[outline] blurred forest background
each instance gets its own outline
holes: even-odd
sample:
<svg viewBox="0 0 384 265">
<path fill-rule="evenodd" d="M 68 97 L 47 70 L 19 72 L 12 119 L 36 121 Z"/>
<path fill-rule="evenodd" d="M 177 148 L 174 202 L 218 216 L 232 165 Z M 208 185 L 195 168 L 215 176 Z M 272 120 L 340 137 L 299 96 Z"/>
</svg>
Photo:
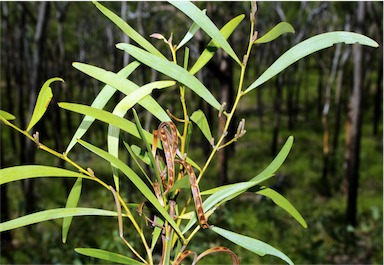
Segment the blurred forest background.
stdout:
<svg viewBox="0 0 384 265">
<path fill-rule="evenodd" d="M 304 229 L 271 201 L 248 194 L 221 208 L 210 218 L 211 222 L 266 242 L 283 251 L 297 264 L 381 264 L 383 260 L 383 123 L 382 109 L 383 80 L 383 2 L 258 2 L 256 28 L 260 37 L 282 20 L 288 22 L 296 29 L 296 34 L 285 34 L 273 42 L 256 46 L 251 56 L 246 84 L 250 84 L 284 52 L 297 43 L 316 34 L 338 30 L 358 32 L 376 40 L 381 46 L 377 49 L 355 45 L 337 45 L 303 59 L 257 89 L 242 101 L 236 119 L 246 118 L 246 134 L 231 149 L 221 152 L 207 178 L 201 184 L 202 191 L 218 184 L 238 182 L 253 177 L 270 163 L 289 135 L 295 136 L 294 146 L 286 162 L 269 184 L 284 195 L 306 219 L 309 227 Z M 66 82 L 53 84 L 54 97 L 45 116 L 37 125 L 41 141 L 58 151 L 63 152 L 81 120 L 82 116 L 59 109 L 56 103 L 65 101 L 89 104 L 104 85 L 73 68 L 72 62 L 79 61 L 117 72 L 132 60 L 129 55 L 115 48 L 115 43 L 131 41 L 90 2 L 9 2 L 1 1 L 1 108 L 15 115 L 17 125 L 25 127 L 30 118 L 37 94 L 45 80 L 54 77 L 62 77 Z M 61 242 L 61 221 L 51 221 L 1 234 L 1 264 L 83 264 L 100 262 L 79 255 L 72 250 L 76 247 L 94 247 L 122 253 L 129 253 L 118 236 L 116 220 L 108 218 L 76 217 L 66 245 Z M 65 206 L 65 201 L 74 180 L 36 179 L 1 186 L 1 221 L 41 210 Z M 148 40 L 149 35 L 156 32 L 168 37 L 173 33 L 174 44 L 180 41 L 190 26 L 191 21 L 166 2 L 104 2 L 103 4 L 119 15 Z M 39 150 L 26 138 L 1 123 L 1 168 L 23 164 L 40 164 L 67 167 L 62 162 Z M 225 53 L 218 52 L 208 66 L 196 75 L 221 102 L 232 102 L 238 70 Z M 239 57 L 245 53 L 249 31 L 249 2 L 196 2 L 220 28 L 232 18 L 240 14 L 247 16 L 229 40 Z M 270 263 L 282 263 L 277 259 L 253 255 L 206 231 L 191 243 L 197 250 L 213 243 L 230 247 L 241 256 L 243 264 Z M 115 207 L 112 197 L 106 191 L 85 183 L 79 205 L 111 209 Z M 110 166 L 77 146 L 70 155 L 82 164 L 91 166 L 98 175 L 111 176 Z M 107 124 L 95 123 L 91 134 L 85 135 L 85 140 L 105 148 L 107 131 Z M 208 35 L 199 31 L 189 44 L 191 61 L 195 60 L 209 41 Z M 161 104 L 178 116 L 177 94 L 163 90 L 154 95 Z M 130 78 L 139 84 L 145 84 L 159 78 L 159 74 L 141 65 Z M 209 147 L 196 130 L 191 149 L 197 161 L 203 161 Z M 203 109 L 216 129 L 216 115 L 193 94 L 189 94 L 189 99 L 196 106 Z M 159 122 L 138 109 L 147 129 L 151 131 L 157 127 Z M 218 255 L 203 260 L 212 264 L 229 262 Z M 167 48 L 162 41 L 151 39 L 152 43 L 169 56 Z M 117 103 L 122 97 L 116 94 L 108 108 Z M 126 229 L 128 239 L 135 240 Z"/>
</svg>

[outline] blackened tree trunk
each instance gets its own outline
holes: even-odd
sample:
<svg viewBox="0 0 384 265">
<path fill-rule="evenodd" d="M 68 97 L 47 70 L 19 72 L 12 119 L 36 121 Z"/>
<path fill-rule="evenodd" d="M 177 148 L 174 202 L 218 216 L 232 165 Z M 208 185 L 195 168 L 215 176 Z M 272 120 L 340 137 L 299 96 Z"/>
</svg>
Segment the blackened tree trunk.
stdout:
<svg viewBox="0 0 384 265">
<path fill-rule="evenodd" d="M 221 57 L 221 61 L 219 69 L 220 85 L 221 94 L 220 97 L 220 101 L 226 103 L 229 110 L 231 108 L 235 97 L 233 83 L 233 66 L 231 58 L 229 58 L 228 54 L 224 53 Z M 221 149 L 218 153 L 218 159 L 219 175 L 218 184 L 223 185 L 228 183 L 228 161 L 231 153 L 233 153 L 234 148 L 234 144 L 232 144 L 225 148 Z M 229 127 L 228 137 L 233 137 L 235 129 L 233 125 L 236 124 L 236 118 L 234 117 L 231 122 L 230 129 Z M 219 134 L 223 133 L 222 132 L 221 128 L 225 124 L 220 124 Z M 225 117 L 223 114 L 222 117 L 221 123 L 225 122 L 224 121 Z M 226 137 L 223 142 L 224 145 L 228 138 Z"/>
<path fill-rule="evenodd" d="M 356 227 L 357 221 L 357 200 L 358 196 L 359 174 L 360 143 L 361 137 L 361 106 L 362 96 L 363 74 L 363 62 L 362 45 L 354 45 L 353 48 L 354 65 L 353 74 L 353 89 L 350 101 L 349 118 L 351 123 L 348 137 L 349 139 L 349 144 L 346 149 L 346 171 L 345 171 L 347 182 L 347 200 L 346 219 L 349 224 Z M 357 2 L 357 20 L 359 32 L 361 32 L 361 27 L 364 20 L 365 2 Z"/>
<path fill-rule="evenodd" d="M 0 208 L 1 206 L 0 213 L 0 221 L 3 222 L 8 220 L 12 218 L 10 218 L 9 206 L 9 202 L 7 194 L 7 185 L 0 185 L 0 193 L 1 199 Z M 1 233 L 0 240 L 1 238 L 0 243 L 2 247 L 3 251 L 2 255 L 10 256 L 10 251 L 6 249 L 10 246 L 12 240 L 12 236 L 10 231 L 6 231 Z M 0 145 L 0 168 L 3 168 L 4 164 L 4 156 L 3 145 Z M 1 132 L 3 128 L 0 128 Z"/>
<path fill-rule="evenodd" d="M 1 2 L 1 26 L 2 34 L 5 34 L 7 36 L 3 44 L 5 46 L 5 50 L 10 51 L 12 45 L 11 40 L 8 17 L 9 12 L 8 9 L 8 2 Z M 0 185 L 0 193 L 1 199 L 0 208 L 0 221 L 3 222 L 10 219 L 9 204 L 7 193 L 7 185 Z M 10 53 L 2 53 L 1 56 L 2 61 L 5 65 L 4 69 L 5 71 L 5 79 L 7 91 L 7 98 L 8 102 L 12 102 L 11 91 L 10 92 L 11 86 L 11 59 L 10 61 L 11 55 Z M 1 234 L 1 240 L 0 242 L 1 246 L 9 246 L 12 240 L 12 236 L 10 231 L 6 231 Z M 5 164 L 4 157 L 4 144 L 0 144 L 0 168 L 3 168 Z M 12 150 L 16 150 L 16 143 L 14 137 L 11 137 L 6 140 L 12 143 Z M 3 135 L 4 126 L 0 126 L 0 141 L 4 141 Z M 8 251 L 4 251 L 6 255 L 10 255 Z"/>
<path fill-rule="evenodd" d="M 294 86 L 294 82 L 295 72 L 297 72 L 297 65 L 296 65 L 289 68 L 285 83 L 286 83 L 286 108 L 288 117 L 287 126 L 289 130 L 293 130 L 294 126 L 294 90 L 295 92 Z"/>
<path fill-rule="evenodd" d="M 47 26 L 49 14 L 50 4 L 49 2 L 38 2 L 38 13 L 35 31 L 34 40 L 34 48 L 32 54 L 32 63 L 30 71 L 31 75 L 29 81 L 30 79 L 29 108 L 29 115 L 32 115 L 32 112 L 35 105 L 38 90 L 41 85 L 42 75 L 41 77 L 42 65 L 42 59 L 43 47 L 45 39 L 45 35 Z M 34 185 L 35 181 L 32 179 L 28 179 L 23 182 L 23 191 L 25 196 L 26 204 L 26 213 L 31 213 L 35 211 L 36 207 L 36 198 Z M 26 155 L 25 158 L 27 163 L 34 163 L 36 146 L 28 139 L 24 138 L 27 140 L 24 151 Z"/>
<path fill-rule="evenodd" d="M 306 71 L 305 66 L 306 68 L 306 62 L 301 60 L 298 62 L 297 69 L 297 73 L 294 82 L 294 95 L 293 106 L 292 121 L 292 125 L 295 126 L 298 120 L 298 117 L 300 109 L 299 106 L 300 106 L 303 83 L 304 78 L 306 75 Z"/>
<path fill-rule="evenodd" d="M 282 93 L 284 81 L 283 80 L 283 75 L 279 75 L 276 79 L 276 91 L 274 107 L 274 114 L 272 143 L 271 148 L 271 152 L 273 157 L 276 156 L 278 149 L 278 140 L 279 136 L 280 122 L 282 99 Z"/>
<path fill-rule="evenodd" d="M 379 126 L 382 121 L 382 112 L 383 92 L 383 64 L 381 63 L 378 70 L 378 75 L 376 85 L 375 97 L 374 101 L 373 128 L 373 135 L 375 136 L 379 136 Z"/>
<path fill-rule="evenodd" d="M 57 13 L 56 11 L 58 37 L 57 38 L 57 45 L 59 53 L 59 57 L 58 74 L 60 76 L 66 76 L 65 57 L 66 52 L 65 51 L 65 43 L 63 31 L 65 21 L 69 4 L 69 2 L 57 2 L 56 5 Z M 63 139 L 62 134 L 63 130 L 62 121 L 60 114 L 60 109 L 56 103 L 52 105 L 53 123 L 56 127 L 54 135 L 55 145 L 55 150 L 58 150 L 59 152 L 63 152 L 64 146 L 62 139 Z M 61 98 L 62 89 L 58 89 L 54 94 L 56 99 Z M 63 168 L 65 163 L 64 160 L 59 160 L 59 167 Z"/>
<path fill-rule="evenodd" d="M 64 28 L 65 20 L 67 16 L 68 6 L 69 8 L 69 2 L 61 1 L 63 2 L 55 2 L 56 11 L 57 29 L 57 50 L 59 54 L 59 59 L 57 67 L 57 75 L 65 77 L 66 73 L 67 67 L 65 67 L 65 60 L 66 52 L 65 47 Z M 60 109 L 56 103 L 56 99 L 62 99 L 61 95 L 63 95 L 69 90 L 65 89 L 60 89 L 54 92 L 54 104 L 51 104 L 52 112 L 53 124 L 55 124 L 56 130 L 55 128 L 53 136 L 55 143 L 55 150 L 60 152 L 64 152 L 63 133 L 63 122 L 60 113 Z M 67 194 L 69 194 L 73 184 L 69 178 L 63 178 L 62 181 Z M 58 167 L 63 168 L 65 167 L 65 161 L 59 158 L 58 163 Z M 67 118 L 69 118 L 69 112 L 66 112 Z M 71 127 L 70 126 L 67 131 L 71 131 Z M 68 121 L 64 123 L 68 125 Z"/>
</svg>

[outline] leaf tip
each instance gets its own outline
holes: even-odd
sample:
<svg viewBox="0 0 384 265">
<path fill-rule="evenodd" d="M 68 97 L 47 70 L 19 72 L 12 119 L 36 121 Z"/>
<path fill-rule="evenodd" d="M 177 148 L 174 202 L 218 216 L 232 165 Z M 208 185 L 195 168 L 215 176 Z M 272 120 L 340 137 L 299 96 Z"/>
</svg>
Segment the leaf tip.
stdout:
<svg viewBox="0 0 384 265">
<path fill-rule="evenodd" d="M 13 120 L 17 118 L 12 114 L 2 110 L 0 110 L 0 117 L 4 118 L 6 120 Z"/>
<path fill-rule="evenodd" d="M 116 43 L 116 48 L 121 49 L 119 50 L 124 50 L 124 44 L 126 43 L 118 43 L 117 45 Z"/>
</svg>

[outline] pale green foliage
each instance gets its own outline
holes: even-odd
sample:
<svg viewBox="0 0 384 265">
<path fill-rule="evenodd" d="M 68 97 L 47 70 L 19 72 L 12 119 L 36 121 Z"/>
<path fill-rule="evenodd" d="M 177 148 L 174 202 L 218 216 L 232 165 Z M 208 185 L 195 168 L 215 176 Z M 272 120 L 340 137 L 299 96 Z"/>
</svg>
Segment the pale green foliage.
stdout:
<svg viewBox="0 0 384 265">
<path fill-rule="evenodd" d="M 188 244 L 200 229 L 199 221 L 203 210 L 206 217 L 213 215 L 218 207 L 247 191 L 251 191 L 270 198 L 306 229 L 307 224 L 301 215 L 289 201 L 276 191 L 260 185 L 273 176 L 285 160 L 293 144 L 293 136 L 289 137 L 279 153 L 265 170 L 246 181 L 218 187 L 203 191 L 199 195 L 209 195 L 202 203 L 202 211 L 195 199 L 196 211 L 187 211 L 188 201 L 178 201 L 170 196 L 181 192 L 187 192 L 191 186 L 194 197 L 198 191 L 198 183 L 203 178 L 217 151 L 238 140 L 245 132 L 245 120 L 240 121 L 237 136 L 227 136 L 227 131 L 241 98 L 305 56 L 338 43 L 358 43 L 373 47 L 379 46 L 376 42 L 362 35 L 346 32 L 333 32 L 321 34 L 310 38 L 298 44 L 287 51 L 247 88 L 242 87 L 253 45 L 261 45 L 274 40 L 285 33 L 293 33 L 294 29 L 286 22 L 280 23 L 259 39 L 254 31 L 254 15 L 256 7 L 252 7 L 248 45 L 242 63 L 227 40 L 246 16 L 239 15 L 228 22 L 220 31 L 205 13 L 190 2 L 169 2 L 191 19 L 193 23 L 180 43 L 176 45 L 158 33 L 151 36 L 165 42 L 172 54 L 172 58 L 167 58 L 148 41 L 118 16 L 99 3 L 94 2 L 95 6 L 118 27 L 134 41 L 136 45 L 121 43 L 116 45 L 118 49 L 124 50 L 137 60 L 131 63 L 117 73 L 83 63 L 73 63 L 76 69 L 106 84 L 96 97 L 90 106 L 73 103 L 58 103 L 62 109 L 85 115 L 68 146 L 65 153 L 61 154 L 40 143 L 38 132 L 30 136 L 29 132 L 44 114 L 53 95 L 49 85 L 54 81 L 64 81 L 60 78 L 49 79 L 43 86 L 39 94 L 31 120 L 26 130 L 22 130 L 9 121 L 16 118 L 11 114 L 0 110 L 0 120 L 35 142 L 37 147 L 58 157 L 75 167 L 77 171 L 44 166 L 19 166 L 0 169 L 0 184 L 38 177 L 71 177 L 77 179 L 68 197 L 65 208 L 47 210 L 17 218 L 0 224 L 0 232 L 54 219 L 63 218 L 62 239 L 66 242 L 73 216 L 93 215 L 118 217 L 119 235 L 132 253 L 133 258 L 104 250 L 85 248 L 74 249 L 78 253 L 108 261 L 124 264 L 154 264 L 155 245 L 160 241 L 163 245 L 161 264 L 180 264 L 187 254 L 195 253 L 195 261 L 199 259 L 195 252 L 182 252 L 187 249 Z M 137 114 L 133 108 L 137 103 L 161 122 L 177 121 L 183 129 L 177 132 L 180 142 L 180 153 L 177 158 L 185 169 L 190 165 L 198 173 L 197 180 L 179 169 L 174 185 L 167 193 L 156 193 L 156 184 L 161 192 L 165 189 L 162 185 L 164 174 L 160 170 L 154 147 L 163 148 L 152 133 L 143 129 Z M 225 111 L 223 102 L 219 102 L 210 90 L 194 75 L 203 68 L 220 48 L 227 52 L 237 64 L 240 70 L 240 77 L 235 101 L 230 110 Z M 89 168 L 85 169 L 67 156 L 77 142 L 84 147 L 110 163 L 112 167 L 113 176 L 109 182 L 114 183 L 114 188 L 97 177 L 97 173 Z M 273 247 L 259 240 L 211 225 L 209 229 L 230 241 L 260 256 L 273 255 L 280 258 L 289 264 L 293 263 L 285 254 Z M 76 207 L 81 197 L 83 179 L 91 181 L 112 192 L 115 199 L 109 202 L 117 207 L 117 211 Z M 189 101 L 185 99 L 185 90 L 191 90 L 214 109 L 219 116 L 226 115 L 226 121 L 217 140 L 212 137 L 212 128 L 202 110 L 189 111 Z M 176 53 L 181 47 L 186 46 L 198 30 L 204 31 L 211 39 L 206 48 L 193 66 L 188 70 L 188 48 L 185 49 L 184 66 L 178 65 Z M 150 94 L 155 89 L 166 90 L 176 85 L 179 89 L 183 118 L 176 118 L 166 112 L 163 108 Z M 196 125 L 213 148 L 204 165 L 197 165 L 186 152 L 195 146 L 189 146 L 192 122 Z M 126 177 L 156 210 L 156 216 L 147 217 L 143 211 L 144 204 L 135 203 L 138 213 L 131 211 L 125 199 L 121 197 L 119 186 L 120 181 L 127 181 Z M 108 152 L 80 139 L 89 129 L 95 119 L 108 124 Z M 138 68 L 141 63 L 169 77 L 171 80 L 156 81 L 143 85 L 139 85 L 127 79 Z M 141 140 L 145 148 L 125 142 L 125 147 L 139 170 L 136 172 L 119 158 L 120 130 Z M 124 238 L 122 219 L 129 221 L 139 236 L 147 253 L 138 253 L 133 244 Z M 103 109 L 117 90 L 125 96 L 110 112 Z M 220 250 L 231 254 L 233 262 L 237 262 L 236 254 L 225 248 L 207 249 L 200 257 Z M 153 228 L 140 226 L 138 222 L 143 218 L 152 223 Z M 142 162 L 155 172 L 155 179 L 151 179 Z M 135 122 L 127 120 L 123 117 L 132 110 Z M 235 137 L 226 143 L 222 140 L 226 137 Z M 120 179 L 118 172 L 123 174 L 124 178 Z"/>
</svg>

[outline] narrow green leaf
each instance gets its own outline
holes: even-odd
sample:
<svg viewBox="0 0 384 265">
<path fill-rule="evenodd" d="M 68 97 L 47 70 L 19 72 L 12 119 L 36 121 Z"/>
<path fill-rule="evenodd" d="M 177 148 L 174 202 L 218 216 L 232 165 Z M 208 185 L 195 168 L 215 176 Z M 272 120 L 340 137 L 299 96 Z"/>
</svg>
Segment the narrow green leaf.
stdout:
<svg viewBox="0 0 384 265">
<path fill-rule="evenodd" d="M 250 183 L 251 186 L 255 182 L 260 183 L 268 179 L 273 176 L 273 175 L 283 163 L 288 155 L 290 150 L 291 150 L 293 143 L 293 138 L 294 137 L 290 136 L 278 154 L 270 164 L 260 173 L 258 175 L 247 182 L 243 182 L 234 184 L 230 184 L 219 187 L 214 188 L 206 191 L 201 192 L 202 195 L 206 195 L 213 194 L 224 191 L 225 194 L 228 190 L 232 190 L 237 184 L 241 184 L 239 186 L 243 185 L 243 183 Z"/>
<path fill-rule="evenodd" d="M 204 12 L 203 12 L 192 3 L 188 1 L 168 1 L 173 5 L 189 17 L 197 24 L 214 40 L 240 65 L 242 64 L 235 53 L 232 48 L 220 32 L 214 24 Z"/>
<path fill-rule="evenodd" d="M 140 155 L 136 155 L 134 151 L 133 152 L 133 147 L 136 147 L 140 149 L 139 153 L 142 150 L 139 147 L 135 146 L 129 146 L 129 144 L 124 141 L 125 142 L 123 142 L 130 155 L 131 158 L 133 159 L 137 166 L 141 171 L 146 178 L 148 182 L 148 183 L 152 183 L 152 181 L 141 165 L 137 159 Z M 149 161 L 149 158 L 147 156 L 148 160 Z M 149 164 L 150 162 L 148 162 L 148 166 Z"/>
<path fill-rule="evenodd" d="M 113 72 L 94 66 L 81 63 L 73 63 L 73 66 L 77 69 L 90 76 L 115 88 L 123 93 L 127 95 L 136 90 L 140 88 L 140 87 L 131 81 L 120 76 Z M 138 102 L 138 103 L 150 112 L 157 118 L 161 121 L 171 121 L 165 110 L 149 95 L 148 95 Z M 157 58 L 159 58 L 155 56 L 151 55 Z"/>
<path fill-rule="evenodd" d="M 235 197 L 241 194 L 247 190 L 257 185 L 273 176 L 273 175 L 282 164 L 288 155 L 293 143 L 293 138 L 294 137 L 290 136 L 284 145 L 279 153 L 266 169 L 256 176 L 249 181 L 226 185 L 221 187 L 218 187 L 208 191 L 202 192 L 202 194 L 208 194 L 213 193 L 203 203 L 204 212 L 208 211 L 216 205 L 226 201 Z M 186 226 L 183 231 L 183 233 L 187 232 L 194 224 L 196 221 L 196 216 L 194 216 Z"/>
<path fill-rule="evenodd" d="M 82 178 L 78 178 L 76 181 L 69 194 L 65 208 L 76 208 L 78 204 L 78 200 L 79 201 L 82 188 Z M 64 217 L 63 219 L 62 232 L 62 242 L 66 244 L 67 237 L 69 230 L 73 218 L 74 217 L 70 216 L 68 217 Z"/>
<path fill-rule="evenodd" d="M 145 85 L 140 88 L 135 90 L 130 93 L 118 103 L 112 113 L 120 117 L 124 117 L 127 112 L 132 107 L 143 98 L 151 93 L 153 89 L 161 89 L 175 85 L 175 81 L 156 81 Z M 112 125 L 109 125 L 108 130 L 108 135 L 107 139 L 108 147 L 108 152 L 118 158 L 119 141 L 119 137 L 120 129 Z M 117 192 L 119 192 L 119 180 L 117 171 L 112 164 L 113 175 L 116 189 Z"/>
<path fill-rule="evenodd" d="M 151 93 L 153 89 L 160 89 L 168 87 L 175 85 L 175 81 L 156 81 L 143 86 L 140 88 L 131 92 L 117 104 L 112 113 L 112 114 L 116 115 L 120 117 L 124 117 L 128 110 L 134 106 L 138 102 L 143 98 Z M 117 153 L 119 129 L 114 126 L 110 124 L 108 135 L 108 148 L 109 152 L 117 157 L 118 153 Z"/>
<path fill-rule="evenodd" d="M 285 22 L 281 22 L 274 27 L 268 32 L 264 35 L 256 40 L 257 41 L 253 42 L 258 44 L 270 42 L 274 40 L 280 36 L 285 33 L 294 33 L 295 31 L 294 29 L 289 23 Z"/>
<path fill-rule="evenodd" d="M 123 255 L 103 250 L 99 249 L 89 248 L 75 248 L 75 251 L 80 254 L 87 256 L 92 257 L 103 260 L 116 263 L 134 265 L 139 264 L 137 265 L 145 264 L 136 260 Z"/>
<path fill-rule="evenodd" d="M 178 216 L 178 219 L 184 219 L 189 220 L 193 218 L 196 214 L 196 212 L 195 211 L 192 211 L 188 212 Z M 185 230 L 186 232 L 188 229 L 186 230 L 184 228 L 183 232 L 183 234 Z"/>
<path fill-rule="evenodd" d="M 195 76 L 191 75 L 188 71 L 181 67 L 165 59 L 160 58 L 149 53 L 141 49 L 130 44 L 119 43 L 115 46 L 120 49 L 125 51 L 142 63 L 170 77 L 187 86 L 203 99 L 209 104 L 218 110 L 219 110 L 221 105 L 214 97 L 211 93 Z"/>
<path fill-rule="evenodd" d="M 119 143 L 119 135 L 120 129 L 112 125 L 108 125 L 108 135 L 107 140 L 108 152 L 116 157 L 118 157 Z M 119 187 L 119 178 L 118 171 L 115 166 L 111 163 L 112 172 L 116 191 L 118 194 L 120 190 Z"/>
<path fill-rule="evenodd" d="M 5 111 L 1 110 L 0 111 L 0 117 L 4 118 L 6 120 L 14 120 L 16 117 L 13 115 Z"/>
<path fill-rule="evenodd" d="M 164 252 L 162 258 L 164 261 L 163 265 L 164 264 L 171 264 L 171 260 L 170 259 L 172 248 L 172 244 L 167 244 L 167 246 L 164 251 L 165 253 Z M 169 236 L 170 238 L 174 238 L 174 233 L 175 233 L 172 229 Z"/>
<path fill-rule="evenodd" d="M 147 152 L 143 150 L 138 146 L 134 145 L 132 145 L 131 148 L 135 155 L 141 159 L 145 164 L 150 165 L 151 162 Z"/>
<path fill-rule="evenodd" d="M 140 135 L 137 129 L 135 124 L 125 119 L 111 113 L 107 111 L 98 109 L 85 105 L 73 103 L 67 103 L 63 102 L 58 104 L 61 108 L 69 110 L 74 112 L 93 117 L 108 124 L 111 124 L 132 135 L 140 139 Z M 146 140 L 152 142 L 153 138 L 152 134 L 146 131 L 145 132 Z"/>
<path fill-rule="evenodd" d="M 107 17 L 116 25 L 126 34 L 133 40 L 149 52 L 155 55 L 164 58 L 166 57 L 160 53 L 154 46 L 130 26 L 122 19 L 114 13 L 106 8 L 98 2 L 94 1 L 95 6 Z"/>
<path fill-rule="evenodd" d="M 52 90 L 50 86 L 51 83 L 55 81 L 60 81 L 64 82 L 64 80 L 60 78 L 51 78 L 44 83 L 39 93 L 33 113 L 30 121 L 27 127 L 26 131 L 29 131 L 41 118 L 44 114 L 53 96 Z"/>
<path fill-rule="evenodd" d="M 184 57 L 183 64 L 183 68 L 187 70 L 189 61 L 189 51 L 190 51 L 188 47 L 185 47 Z"/>
<path fill-rule="evenodd" d="M 170 87 L 176 84 L 176 82 L 174 81 L 156 81 L 145 85 L 136 90 L 135 90 L 130 93 L 117 104 L 113 113 L 119 116 L 124 116 L 121 114 L 125 115 L 127 111 L 146 96 L 150 94 L 154 89 L 161 89 L 165 88 Z"/>
<path fill-rule="evenodd" d="M 190 188 L 189 176 L 185 175 L 187 176 L 182 177 L 181 179 L 177 180 L 170 191 L 171 192 L 175 191 L 179 189 L 186 189 Z"/>
<path fill-rule="evenodd" d="M 104 107 L 117 90 L 113 86 L 105 85 L 96 97 L 92 103 L 91 106 L 99 109 L 103 109 Z M 77 129 L 68 146 L 65 153 L 69 153 L 70 151 L 77 142 L 77 139 L 81 139 L 81 138 L 86 132 L 95 120 L 94 118 L 89 116 L 85 116 Z M 119 71 L 116 75 L 123 78 L 127 78 L 141 63 L 134 61 Z"/>
<path fill-rule="evenodd" d="M 208 122 L 206 117 L 203 111 L 202 110 L 198 110 L 194 112 L 193 113 L 190 118 L 199 128 L 202 132 L 208 141 L 209 143 L 212 139 L 212 136 Z"/>
<path fill-rule="evenodd" d="M 338 31 L 334 31 L 336 32 L 331 32 L 320 34 L 303 41 L 291 48 L 276 60 L 261 76 L 244 91 L 244 95 L 245 94 L 264 83 L 279 73 L 292 64 L 304 57 L 315 52 L 332 46 L 337 43 L 342 43 L 351 44 L 360 43 L 358 44 L 374 47 L 378 47 L 378 43 L 373 40 L 372 39 L 360 34 L 350 32 Z"/>
<path fill-rule="evenodd" d="M 155 172 L 155 173 L 158 183 L 162 183 L 162 182 L 159 171 L 157 170 L 157 166 L 154 155 L 152 154 L 152 150 L 150 145 L 148 141 L 146 141 L 144 136 L 143 133 L 144 131 L 142 127 L 138 116 L 134 108 L 133 111 L 137 129 L 142 138 L 144 143 L 147 150 L 147 154 L 150 159 L 152 169 L 153 168 Z M 163 188 L 160 184 L 161 191 L 163 192 Z M 153 141 L 155 140 L 154 138 Z"/>
<path fill-rule="evenodd" d="M 165 209 L 161 205 L 158 201 L 156 197 L 149 188 L 137 174 L 129 167 L 125 163 L 101 149 L 79 139 L 79 143 L 89 150 L 93 152 L 102 158 L 109 162 L 114 164 L 122 172 L 123 172 L 139 190 L 157 210 L 169 223 L 175 230 L 180 237 L 184 239 L 179 227 L 177 225 L 173 219 Z"/>
<path fill-rule="evenodd" d="M 188 155 L 190 144 L 192 137 L 193 130 L 193 126 L 192 122 L 188 122 L 187 131 L 187 133 L 185 143 L 185 153 L 187 153 Z"/>
<path fill-rule="evenodd" d="M 198 72 L 201 68 L 207 64 L 214 55 L 218 48 L 220 47 L 218 43 L 213 40 L 211 40 L 203 52 L 190 70 L 189 72 L 193 75 Z M 224 25 L 220 31 L 224 38 L 228 39 L 235 29 L 245 17 L 244 15 L 239 15 L 231 20 L 226 24 Z"/>
<path fill-rule="evenodd" d="M 187 155 L 186 160 L 191 166 L 195 168 L 199 171 L 201 171 L 201 167 L 193 160 L 189 157 Z"/>
<path fill-rule="evenodd" d="M 266 180 L 272 176 L 283 163 L 287 157 L 291 149 L 293 144 L 294 138 L 293 136 L 289 136 L 286 142 L 278 154 L 268 167 L 266 168 L 260 173 L 255 177 L 251 179 L 251 181 L 255 181 L 259 183 L 260 183 Z"/>
<path fill-rule="evenodd" d="M 163 231 L 163 229 L 161 227 L 163 226 L 164 222 L 162 219 L 158 218 L 156 220 L 157 227 L 156 225 L 152 234 L 151 250 L 153 250 L 155 247 L 158 240 L 160 236 Z"/>
<path fill-rule="evenodd" d="M 117 216 L 116 212 L 99 209 L 91 208 L 59 208 L 55 209 L 52 209 L 26 215 L 15 219 L 0 223 L 0 232 L 2 232 L 18 228 L 37 223 L 49 220 L 58 219 L 71 216 Z"/>
<path fill-rule="evenodd" d="M 234 184 L 230 184 L 223 187 L 209 197 L 203 202 L 203 206 L 204 212 L 206 212 L 213 208 L 215 205 L 220 204 L 225 201 L 234 194 L 238 194 L 239 195 L 244 192 L 248 189 L 258 184 L 256 183 L 258 182 L 247 181 L 249 182 L 242 182 Z M 195 224 L 197 220 L 196 215 L 195 214 L 187 224 L 182 232 L 185 233 Z"/>
<path fill-rule="evenodd" d="M 194 22 L 193 22 L 190 28 L 184 37 L 179 44 L 176 49 L 177 50 L 179 49 L 189 41 L 200 28 L 199 25 Z M 201 12 L 205 12 L 203 13 L 206 14 L 206 10 L 205 9 Z"/>
<path fill-rule="evenodd" d="M 0 185 L 11 182 L 26 179 L 41 177 L 69 177 L 84 178 L 92 180 L 92 178 L 86 175 L 81 174 L 77 172 L 72 171 L 65 169 L 47 166 L 33 165 L 24 165 L 22 166 L 17 166 L 5 168 L 0 170 Z"/>
<path fill-rule="evenodd" d="M 294 264 L 290 258 L 280 251 L 266 243 L 256 239 L 246 236 L 235 233 L 218 227 L 211 227 L 211 230 L 232 242 L 260 256 L 270 255 L 278 257 L 283 260 L 289 264 L 293 265 Z"/>
<path fill-rule="evenodd" d="M 288 200 L 280 194 L 274 190 L 270 188 L 264 187 L 263 186 L 261 190 L 256 192 L 256 193 L 267 197 L 273 200 L 274 203 L 282 208 L 286 211 L 300 223 L 304 228 L 308 228 L 307 224 L 302 216 Z"/>
</svg>

